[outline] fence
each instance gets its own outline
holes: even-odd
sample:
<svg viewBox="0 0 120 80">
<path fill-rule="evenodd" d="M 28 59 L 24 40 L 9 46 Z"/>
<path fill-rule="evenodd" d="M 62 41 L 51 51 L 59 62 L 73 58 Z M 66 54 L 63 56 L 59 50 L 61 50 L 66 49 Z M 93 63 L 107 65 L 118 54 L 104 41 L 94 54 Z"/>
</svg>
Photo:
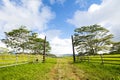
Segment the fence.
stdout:
<svg viewBox="0 0 120 80">
<path fill-rule="evenodd" d="M 117 55 L 97 55 L 93 56 L 95 55 L 89 56 L 77 56 L 77 61 L 82 62 L 83 61 L 87 61 L 91 63 L 96 63 L 109 64 L 115 64 L 120 65 L 120 54 L 115 54 Z"/>
<path fill-rule="evenodd" d="M 17 64 L 26 63 L 31 62 L 35 62 L 37 60 L 42 62 L 42 56 L 41 55 L 37 55 L 25 54 L 0 54 L 0 66 L 12 65 Z"/>
</svg>

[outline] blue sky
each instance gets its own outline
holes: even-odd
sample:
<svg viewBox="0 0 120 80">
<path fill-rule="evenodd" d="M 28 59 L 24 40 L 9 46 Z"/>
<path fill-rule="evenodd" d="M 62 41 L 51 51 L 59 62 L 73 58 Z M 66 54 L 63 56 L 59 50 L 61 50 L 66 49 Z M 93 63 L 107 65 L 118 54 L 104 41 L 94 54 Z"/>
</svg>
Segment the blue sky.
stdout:
<svg viewBox="0 0 120 80">
<path fill-rule="evenodd" d="M 2 39 L 5 37 L 4 32 L 9 31 L 10 31 L 13 29 L 18 28 L 22 25 L 28 26 L 27 27 L 28 29 L 38 33 L 40 38 L 44 38 L 45 34 L 47 37 L 47 39 L 50 43 L 52 48 L 51 53 L 56 54 L 70 54 L 72 53 L 71 38 L 70 38 L 74 33 L 74 29 L 79 27 L 84 26 L 95 24 L 99 24 L 108 29 L 109 31 L 110 29 L 110 33 L 114 34 L 114 40 L 120 41 L 119 33 L 120 35 L 120 22 L 119 24 L 120 18 L 120 4 L 119 6 L 120 0 L 0 0 L 0 39 Z M 5 46 L 1 41 L 0 44 L 2 47 L 6 47 Z"/>
<path fill-rule="evenodd" d="M 57 2 L 57 1 L 53 4 L 50 3 L 50 0 L 43 0 L 43 3 L 51 8 L 52 11 L 55 12 L 56 17 L 47 24 L 50 26 L 48 29 L 57 29 L 62 31 L 62 33 L 60 37 L 63 38 L 69 38 L 73 33 L 74 35 L 74 32 L 75 26 L 68 23 L 67 20 L 67 19 L 72 17 L 73 16 L 75 11 L 79 9 L 79 10 L 84 11 L 88 10 L 89 6 L 94 3 L 96 4 L 100 4 L 102 2 L 99 0 L 78 0 L 82 2 L 80 3 L 76 3 L 76 1 L 74 0 L 67 0 L 63 3 Z M 81 3 L 82 5 L 82 6 L 80 5 Z M 85 4 L 86 3 L 88 4 Z"/>
</svg>

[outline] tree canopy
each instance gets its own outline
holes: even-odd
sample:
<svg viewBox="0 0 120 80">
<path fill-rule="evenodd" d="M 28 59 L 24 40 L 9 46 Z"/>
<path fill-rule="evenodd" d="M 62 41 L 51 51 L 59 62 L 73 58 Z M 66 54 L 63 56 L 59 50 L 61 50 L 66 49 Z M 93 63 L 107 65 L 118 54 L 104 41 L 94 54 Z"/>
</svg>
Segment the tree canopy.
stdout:
<svg viewBox="0 0 120 80">
<path fill-rule="evenodd" d="M 120 42 L 114 42 L 112 43 L 111 52 L 109 53 L 114 54 L 120 54 Z"/>
<path fill-rule="evenodd" d="M 7 47 L 9 47 L 15 51 L 17 53 L 22 53 L 20 52 L 25 53 L 42 53 L 43 49 L 43 47 L 44 39 L 40 38 L 38 38 L 38 34 L 34 32 L 28 30 L 28 28 L 27 30 L 25 26 L 21 26 L 21 27 L 17 29 L 13 29 L 13 30 L 9 32 L 5 32 L 6 38 L 5 39 L 1 39 L 3 40 L 1 41 L 5 43 Z M 47 40 L 46 43 L 46 50 L 47 52 L 51 49 L 50 46 L 49 42 Z"/>
<path fill-rule="evenodd" d="M 77 28 L 75 29 L 74 40 L 74 45 L 76 46 L 78 53 L 85 54 L 85 53 L 88 54 L 88 53 L 91 54 L 97 54 L 98 51 L 101 51 L 108 48 L 106 47 L 111 44 L 111 38 L 114 36 L 108 32 L 110 31 L 105 28 L 100 26 L 100 25 L 95 24 L 93 25 L 87 26 L 83 26 L 79 28 Z"/>
</svg>

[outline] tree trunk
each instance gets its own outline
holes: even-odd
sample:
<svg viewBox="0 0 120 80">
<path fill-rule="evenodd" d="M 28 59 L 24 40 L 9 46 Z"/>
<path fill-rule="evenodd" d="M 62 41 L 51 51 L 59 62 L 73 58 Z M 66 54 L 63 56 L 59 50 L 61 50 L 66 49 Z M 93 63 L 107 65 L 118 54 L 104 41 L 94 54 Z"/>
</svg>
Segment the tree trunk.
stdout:
<svg viewBox="0 0 120 80">
<path fill-rule="evenodd" d="M 88 63 L 90 63 L 90 59 L 89 54 L 88 52 Z"/>
<path fill-rule="evenodd" d="M 45 37 L 44 43 L 43 48 L 44 46 L 43 55 L 43 62 L 45 62 L 45 57 L 46 53 L 45 55 L 46 50 L 45 52 L 46 48 L 46 35 Z"/>
<path fill-rule="evenodd" d="M 24 46 L 23 48 L 23 55 L 24 53 Z"/>
</svg>

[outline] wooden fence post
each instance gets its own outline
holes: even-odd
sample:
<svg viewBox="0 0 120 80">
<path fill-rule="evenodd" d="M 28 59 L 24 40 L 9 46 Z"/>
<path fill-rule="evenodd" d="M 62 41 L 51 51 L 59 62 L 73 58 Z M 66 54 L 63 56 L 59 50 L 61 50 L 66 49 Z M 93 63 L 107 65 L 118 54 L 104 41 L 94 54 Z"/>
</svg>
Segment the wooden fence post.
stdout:
<svg viewBox="0 0 120 80">
<path fill-rule="evenodd" d="M 91 53 L 87 52 L 88 56 L 87 54 L 88 62 L 89 64 L 90 62 L 90 54 Z"/>
<path fill-rule="evenodd" d="M 16 65 L 18 62 L 18 54 L 16 52 Z"/>
<path fill-rule="evenodd" d="M 104 55 L 100 54 L 101 60 L 102 61 L 101 64 L 104 64 L 103 56 Z"/>
<path fill-rule="evenodd" d="M 45 52 L 46 46 L 46 35 L 45 37 L 43 47 L 44 47 L 43 54 L 43 62 L 45 62 L 45 58 L 46 54 L 45 55 L 46 50 Z"/>
<path fill-rule="evenodd" d="M 73 53 L 73 62 L 75 62 L 76 61 L 75 56 L 74 44 L 73 40 L 74 42 L 73 37 L 72 35 L 71 37 L 72 41 L 72 45 Z"/>
</svg>

